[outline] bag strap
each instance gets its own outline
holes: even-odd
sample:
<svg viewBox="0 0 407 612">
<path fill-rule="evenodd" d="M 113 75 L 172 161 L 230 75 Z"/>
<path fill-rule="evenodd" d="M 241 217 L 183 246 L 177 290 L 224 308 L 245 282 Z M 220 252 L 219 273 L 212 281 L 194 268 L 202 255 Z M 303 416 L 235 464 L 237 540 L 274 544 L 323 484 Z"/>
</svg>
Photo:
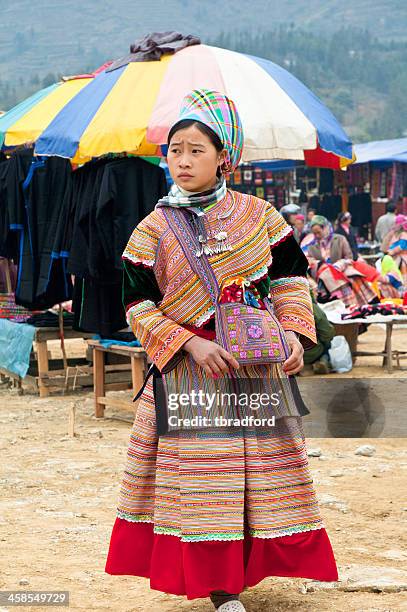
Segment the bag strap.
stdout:
<svg viewBox="0 0 407 612">
<path fill-rule="evenodd" d="M 216 308 L 218 305 L 218 300 L 220 288 L 212 268 L 207 258 L 204 254 L 199 258 L 195 256 L 195 252 L 202 247 L 193 231 L 190 219 L 193 213 L 189 213 L 184 209 L 169 207 L 162 207 L 161 210 L 168 224 L 178 241 L 186 258 L 190 264 L 191 268 L 204 284 L 206 286 L 212 302 Z"/>
</svg>

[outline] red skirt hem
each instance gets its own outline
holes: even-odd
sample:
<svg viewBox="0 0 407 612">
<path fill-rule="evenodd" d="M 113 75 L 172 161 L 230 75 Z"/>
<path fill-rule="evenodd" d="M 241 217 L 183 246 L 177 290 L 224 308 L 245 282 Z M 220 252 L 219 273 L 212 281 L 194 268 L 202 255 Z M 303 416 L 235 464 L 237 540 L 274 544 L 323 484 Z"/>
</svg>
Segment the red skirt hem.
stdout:
<svg viewBox="0 0 407 612">
<path fill-rule="evenodd" d="M 152 589 L 176 595 L 184 595 L 189 599 L 209 597 L 211 591 L 222 590 L 232 593 L 241 593 L 245 587 L 255 586 L 265 578 L 270 576 L 310 578 L 321 581 L 338 581 L 337 568 L 330 540 L 324 528 L 273 538 L 258 538 L 246 534 L 243 540 L 220 541 L 183 542 L 176 536 L 153 533 L 153 523 L 130 522 L 117 517 L 112 532 L 105 572 L 112 575 L 131 575 L 148 578 Z"/>
</svg>

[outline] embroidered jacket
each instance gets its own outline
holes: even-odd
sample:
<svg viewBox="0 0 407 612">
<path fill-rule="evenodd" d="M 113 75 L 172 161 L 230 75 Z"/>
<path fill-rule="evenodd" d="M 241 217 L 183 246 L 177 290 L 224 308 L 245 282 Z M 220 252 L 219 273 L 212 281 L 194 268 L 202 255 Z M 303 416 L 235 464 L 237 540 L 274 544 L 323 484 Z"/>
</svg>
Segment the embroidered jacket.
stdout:
<svg viewBox="0 0 407 612">
<path fill-rule="evenodd" d="M 213 319 L 214 309 L 205 286 L 192 270 L 181 248 L 160 209 L 156 208 L 135 228 L 123 254 L 124 273 L 123 298 L 129 324 L 149 356 L 161 371 L 170 367 L 184 343 L 196 334 L 205 336 L 205 331 L 214 330 Z M 306 348 L 316 343 L 315 328 L 309 286 L 306 278 L 307 260 L 293 236 L 293 230 L 271 204 L 254 196 L 234 192 L 236 205 L 231 215 L 219 222 L 218 216 L 231 209 L 227 197 L 207 211 L 204 215 L 210 237 L 221 230 L 227 231 L 232 250 L 208 256 L 218 282 L 221 287 L 236 276 L 242 276 L 252 283 L 260 297 L 270 296 L 277 316 L 285 330 L 295 330 Z"/>
</svg>

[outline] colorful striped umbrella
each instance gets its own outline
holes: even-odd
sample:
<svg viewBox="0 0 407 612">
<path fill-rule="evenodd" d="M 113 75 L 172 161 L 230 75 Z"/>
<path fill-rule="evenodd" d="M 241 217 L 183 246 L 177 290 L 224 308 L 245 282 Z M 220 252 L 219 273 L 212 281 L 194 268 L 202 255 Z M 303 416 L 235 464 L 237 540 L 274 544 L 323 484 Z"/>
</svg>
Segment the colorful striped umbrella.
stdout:
<svg viewBox="0 0 407 612">
<path fill-rule="evenodd" d="M 194 88 L 214 89 L 226 94 L 235 101 L 241 116 L 245 135 L 243 161 L 267 159 L 299 159 L 310 165 L 336 168 L 345 167 L 354 160 L 351 142 L 338 122 L 326 106 L 296 78 L 284 69 L 267 60 L 220 48 L 199 44 L 184 48 L 172 55 L 163 55 L 160 60 L 128 62 L 112 70 L 106 69 L 97 76 L 62 108 L 38 139 L 35 150 L 38 155 L 55 155 L 69 158 L 78 164 L 109 153 L 134 153 L 145 156 L 164 153 L 168 131 L 177 118 L 183 96 Z"/>
<path fill-rule="evenodd" d="M 66 105 L 73 98 L 92 81 L 94 77 L 112 64 L 108 62 L 93 73 L 68 77 L 64 77 L 60 82 L 51 85 L 37 92 L 0 117 L 0 146 L 5 149 L 19 146 L 34 143 L 55 117 Z"/>
</svg>

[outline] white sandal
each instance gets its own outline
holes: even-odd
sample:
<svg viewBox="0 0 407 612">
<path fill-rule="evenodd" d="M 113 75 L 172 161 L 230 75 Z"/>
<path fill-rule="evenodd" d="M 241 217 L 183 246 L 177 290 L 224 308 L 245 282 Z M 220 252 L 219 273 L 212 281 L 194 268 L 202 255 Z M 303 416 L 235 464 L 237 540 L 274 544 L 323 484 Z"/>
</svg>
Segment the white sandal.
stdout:
<svg viewBox="0 0 407 612">
<path fill-rule="evenodd" d="M 246 611 L 242 603 L 238 600 L 233 600 L 222 604 L 218 609 L 217 607 L 217 612 L 246 612 Z"/>
</svg>

